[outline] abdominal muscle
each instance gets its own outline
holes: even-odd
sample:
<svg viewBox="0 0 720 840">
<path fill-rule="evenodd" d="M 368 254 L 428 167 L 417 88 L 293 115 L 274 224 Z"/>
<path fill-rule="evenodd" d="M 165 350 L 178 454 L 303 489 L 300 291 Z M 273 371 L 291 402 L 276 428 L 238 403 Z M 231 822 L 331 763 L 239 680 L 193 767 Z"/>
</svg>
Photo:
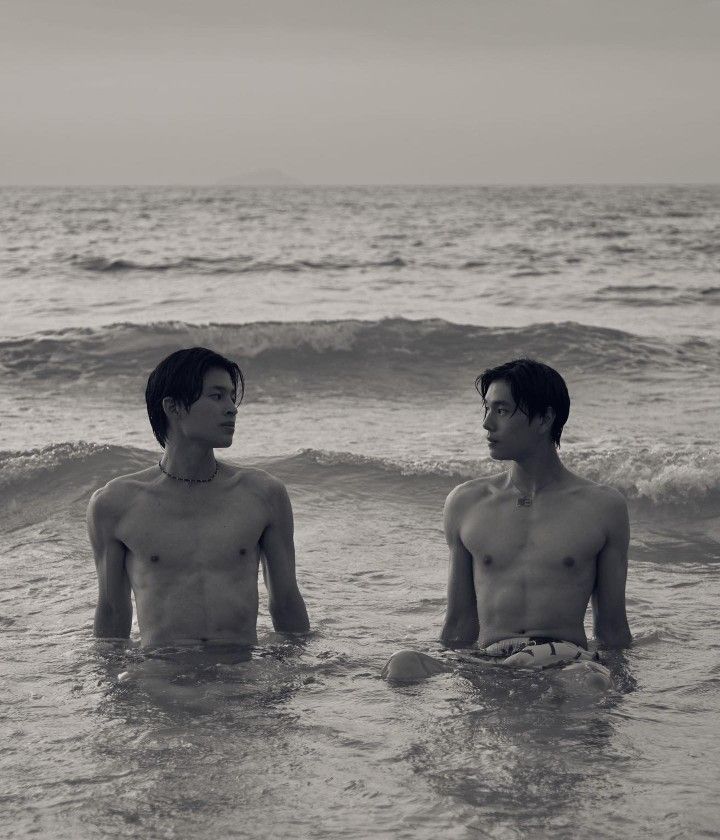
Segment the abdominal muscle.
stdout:
<svg viewBox="0 0 720 840">
<path fill-rule="evenodd" d="M 258 609 L 257 571 L 235 569 L 231 576 L 225 568 L 222 574 L 207 568 L 175 576 L 145 569 L 130 575 L 137 608 L 138 623 L 143 647 L 169 644 L 228 643 L 253 646 L 257 641 L 256 625 Z"/>
<path fill-rule="evenodd" d="M 587 640 L 584 628 L 584 616 L 589 597 L 575 586 L 534 586 L 532 593 L 518 581 L 504 585 L 496 584 L 491 593 L 482 586 L 476 587 L 477 606 L 480 629 L 479 644 L 483 647 L 504 639 L 522 636 L 542 636 L 572 642 L 586 648 Z"/>
</svg>

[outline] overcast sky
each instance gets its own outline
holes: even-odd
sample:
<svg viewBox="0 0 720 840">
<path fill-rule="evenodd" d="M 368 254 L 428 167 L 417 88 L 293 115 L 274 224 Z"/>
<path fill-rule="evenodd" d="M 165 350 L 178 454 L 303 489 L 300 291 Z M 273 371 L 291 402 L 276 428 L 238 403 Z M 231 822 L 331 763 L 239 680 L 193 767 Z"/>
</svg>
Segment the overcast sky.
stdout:
<svg viewBox="0 0 720 840">
<path fill-rule="evenodd" d="M 435 183 L 720 182 L 720 0 L 280 0 L 0 0 L 0 184 L 210 183 L 258 169 L 277 168 L 306 183 Z"/>
</svg>

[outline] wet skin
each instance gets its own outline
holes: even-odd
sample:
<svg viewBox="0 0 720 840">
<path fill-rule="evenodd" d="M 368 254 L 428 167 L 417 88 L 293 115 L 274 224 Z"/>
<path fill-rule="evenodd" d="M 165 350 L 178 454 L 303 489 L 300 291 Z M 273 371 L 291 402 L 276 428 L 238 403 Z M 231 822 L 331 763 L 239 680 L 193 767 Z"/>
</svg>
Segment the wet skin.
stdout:
<svg viewBox="0 0 720 840">
<path fill-rule="evenodd" d="M 575 475 L 561 464 L 547 433 L 553 417 L 528 419 L 527 415 L 516 409 L 508 384 L 497 380 L 488 389 L 484 424 L 493 459 L 515 462 L 510 472 L 465 483 L 449 494 L 445 509 L 445 530 L 450 552 L 448 605 L 442 638 L 448 645 L 479 644 L 483 646 L 514 636 L 547 636 L 587 646 L 583 617 L 592 598 L 596 635 L 605 645 L 626 645 L 630 639 L 625 610 L 625 586 L 629 532 L 626 502 L 618 492 Z M 517 504 L 521 498 L 533 498 L 530 504 Z"/>
<path fill-rule="evenodd" d="M 88 511 L 88 528 L 97 568 L 99 589 L 94 632 L 101 637 L 129 637 L 132 619 L 131 591 L 135 596 L 141 640 L 144 646 L 207 643 L 255 644 L 258 607 L 258 570 L 261 563 L 269 594 L 269 609 L 276 630 L 302 633 L 308 629 L 307 612 L 296 582 L 292 509 L 284 484 L 263 471 L 219 464 L 213 480 L 191 484 L 168 477 L 157 466 L 115 479 L 93 495 Z M 200 398 L 187 409 L 179 408 L 173 417 L 173 435 L 163 457 L 170 463 L 202 465 L 195 469 L 209 479 L 215 466 L 213 448 L 231 445 L 235 418 L 234 390 L 228 372 L 213 369 L 206 374 Z"/>
<path fill-rule="evenodd" d="M 477 617 L 477 634 L 474 629 L 460 636 L 485 646 L 502 639 L 523 635 L 544 636 L 570 641 L 585 647 L 588 641 L 583 626 L 585 611 L 595 586 L 598 558 L 608 541 L 606 522 L 612 521 L 614 500 L 601 488 L 575 477 L 563 486 L 538 496 L 530 508 L 517 507 L 518 493 L 513 489 L 505 489 L 506 476 L 471 482 L 457 489 L 449 503 L 448 519 L 459 526 L 451 525 L 453 561 L 467 580 L 463 601 Z"/>
<path fill-rule="evenodd" d="M 269 504 L 262 495 L 262 478 L 249 472 L 218 476 L 211 486 L 187 487 L 164 484 L 153 471 L 125 479 L 123 491 L 127 493 L 128 503 L 116 527 L 117 538 L 125 547 L 125 567 L 136 601 L 141 638 L 146 645 L 189 642 L 228 641 L 253 645 L 256 641 L 255 625 L 258 607 L 258 571 L 260 560 L 260 540 L 270 518 Z M 238 509 L 243 511 L 242 517 L 232 516 Z"/>
</svg>

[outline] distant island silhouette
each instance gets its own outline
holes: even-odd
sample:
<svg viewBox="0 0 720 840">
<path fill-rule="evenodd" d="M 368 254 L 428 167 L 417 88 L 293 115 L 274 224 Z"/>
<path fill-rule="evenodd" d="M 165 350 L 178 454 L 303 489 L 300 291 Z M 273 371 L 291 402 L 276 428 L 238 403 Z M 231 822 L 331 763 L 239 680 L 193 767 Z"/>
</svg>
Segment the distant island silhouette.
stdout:
<svg viewBox="0 0 720 840">
<path fill-rule="evenodd" d="M 226 178 L 217 183 L 221 186 L 303 186 L 301 181 L 288 175 L 279 169 L 268 168 L 250 171 L 244 174 Z"/>
</svg>

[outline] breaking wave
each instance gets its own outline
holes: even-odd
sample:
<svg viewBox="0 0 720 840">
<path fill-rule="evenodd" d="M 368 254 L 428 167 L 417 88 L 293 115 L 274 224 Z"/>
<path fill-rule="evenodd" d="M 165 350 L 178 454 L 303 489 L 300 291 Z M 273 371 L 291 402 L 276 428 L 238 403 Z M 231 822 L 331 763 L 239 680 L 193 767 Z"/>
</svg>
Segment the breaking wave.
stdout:
<svg viewBox="0 0 720 840">
<path fill-rule="evenodd" d="M 291 490 L 319 492 L 331 484 L 334 495 L 360 493 L 401 495 L 411 500 L 433 494 L 441 500 L 451 487 L 463 481 L 497 473 L 497 463 L 488 460 L 378 458 L 356 453 L 311 449 L 305 449 L 289 455 L 256 459 L 249 465 L 268 470 L 288 483 Z M 720 514 L 720 453 L 657 446 L 649 448 L 603 450 L 581 447 L 565 452 L 562 460 L 573 470 L 594 481 L 616 487 L 630 502 L 661 508 L 677 506 L 706 515 Z M 23 499 L 33 498 L 35 505 L 60 509 L 69 503 L 86 502 L 91 492 L 118 474 L 128 473 L 154 465 L 157 454 L 135 448 L 79 442 L 65 442 L 33 450 L 0 452 L 0 500 L 5 511 L 26 508 Z"/>
<path fill-rule="evenodd" d="M 519 328 L 464 325 L 437 319 L 414 320 L 391 318 L 373 321 L 355 320 L 194 324 L 176 321 L 146 324 L 118 323 L 99 328 L 71 328 L 0 341 L 0 368 L 20 377 L 42 378 L 49 383 L 76 378 L 125 374 L 132 376 L 150 371 L 162 357 L 184 346 L 208 346 L 243 363 L 253 359 L 254 367 L 279 373 L 297 369 L 311 376 L 321 370 L 323 376 L 344 378 L 349 370 L 403 372 L 411 369 L 435 378 L 452 377 L 459 367 L 479 368 L 524 355 L 534 356 L 567 371 L 614 375 L 673 368 L 678 372 L 713 369 L 717 363 L 719 342 L 697 338 L 677 340 L 641 336 L 618 330 L 570 322 L 537 324 Z"/>
</svg>

